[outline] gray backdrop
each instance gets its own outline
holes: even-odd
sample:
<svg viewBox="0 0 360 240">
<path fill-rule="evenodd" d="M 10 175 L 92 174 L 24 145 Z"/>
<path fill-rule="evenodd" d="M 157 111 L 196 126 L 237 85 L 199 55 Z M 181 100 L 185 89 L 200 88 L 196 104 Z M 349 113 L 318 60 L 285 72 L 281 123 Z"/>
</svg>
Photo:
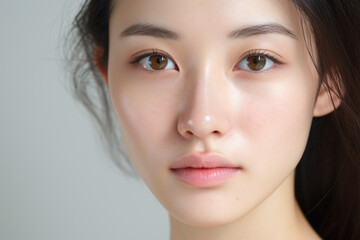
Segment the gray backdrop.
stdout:
<svg viewBox="0 0 360 240">
<path fill-rule="evenodd" d="M 82 0 L 34 0 L 10 1 L 0 0 L 0 64 L 1 76 L 0 101 L 0 240 L 53 240 L 68 239 L 72 240 L 127 239 L 168 239 L 169 227 L 167 213 L 146 187 L 142 181 L 131 179 L 123 175 L 108 158 L 97 138 L 96 131 L 88 115 L 78 103 L 74 101 L 65 87 L 67 82 L 62 63 L 62 38 Z"/>
</svg>

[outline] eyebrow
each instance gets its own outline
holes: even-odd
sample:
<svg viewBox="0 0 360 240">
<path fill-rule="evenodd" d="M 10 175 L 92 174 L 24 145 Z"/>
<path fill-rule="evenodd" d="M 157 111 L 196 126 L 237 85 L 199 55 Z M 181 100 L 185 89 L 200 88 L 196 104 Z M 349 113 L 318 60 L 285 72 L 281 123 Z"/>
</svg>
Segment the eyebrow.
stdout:
<svg viewBox="0 0 360 240">
<path fill-rule="evenodd" d="M 140 24 L 136 24 L 132 25 L 121 32 L 120 36 L 123 37 L 131 36 L 136 35 L 152 36 L 154 37 L 167 39 L 176 40 L 180 40 L 180 34 L 177 33 L 173 31 L 166 29 L 162 27 L 150 24 L 144 24 L 138 23 Z"/>
<path fill-rule="evenodd" d="M 267 23 L 269 24 L 254 25 L 232 31 L 228 36 L 228 37 L 233 39 L 240 38 L 244 38 L 256 35 L 266 34 L 275 33 L 280 34 L 291 37 L 292 38 L 297 39 L 296 35 L 290 30 L 284 26 L 280 24 L 276 23 Z"/>
<path fill-rule="evenodd" d="M 295 39 L 297 39 L 296 35 L 292 31 L 280 24 L 276 23 L 269 23 L 267 24 L 253 25 L 237 29 L 229 33 L 228 37 L 232 39 L 243 38 L 252 37 L 250 36 L 265 34 L 275 33 L 285 35 Z M 154 37 L 159 38 L 174 40 L 180 40 L 181 38 L 180 34 L 176 32 L 167 29 L 163 27 L 150 24 L 137 23 L 130 26 L 121 32 L 120 37 L 125 37 L 139 35 L 146 36 L 150 36 Z"/>
</svg>

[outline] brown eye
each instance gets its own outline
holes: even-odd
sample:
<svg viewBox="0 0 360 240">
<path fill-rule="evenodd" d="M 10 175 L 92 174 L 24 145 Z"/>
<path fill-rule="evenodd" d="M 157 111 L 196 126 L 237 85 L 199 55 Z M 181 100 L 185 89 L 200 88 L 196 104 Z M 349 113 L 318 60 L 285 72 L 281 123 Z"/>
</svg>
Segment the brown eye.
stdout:
<svg viewBox="0 0 360 240">
<path fill-rule="evenodd" d="M 142 58 L 139 62 L 140 65 L 149 70 L 155 71 L 159 71 L 167 69 L 174 69 L 176 68 L 175 65 L 169 58 L 162 55 L 156 54 L 158 55 L 154 54 L 156 55 L 152 55 Z"/>
<path fill-rule="evenodd" d="M 237 64 L 236 68 L 249 71 L 259 71 L 257 72 L 263 71 L 271 67 L 275 64 L 273 60 L 272 60 L 268 57 L 261 55 L 251 55 L 244 58 Z"/>
<path fill-rule="evenodd" d="M 247 64 L 250 69 L 254 71 L 258 71 L 262 69 L 265 65 L 266 64 L 266 60 L 265 57 L 261 56 L 251 56 L 247 58 L 248 62 L 248 64 Z"/>
<path fill-rule="evenodd" d="M 158 70 L 163 70 L 166 66 L 168 62 L 167 58 L 163 56 L 159 55 L 152 55 L 154 56 L 150 56 L 150 64 L 153 69 Z"/>
</svg>

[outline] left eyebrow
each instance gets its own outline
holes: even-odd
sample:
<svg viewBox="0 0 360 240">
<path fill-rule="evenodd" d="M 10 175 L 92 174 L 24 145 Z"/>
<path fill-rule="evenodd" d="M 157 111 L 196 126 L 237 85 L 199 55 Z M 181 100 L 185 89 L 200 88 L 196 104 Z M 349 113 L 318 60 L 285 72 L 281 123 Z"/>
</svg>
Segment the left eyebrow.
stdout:
<svg viewBox="0 0 360 240">
<path fill-rule="evenodd" d="M 228 37 L 232 39 L 243 38 L 252 37 L 250 36 L 265 34 L 275 33 L 284 35 L 288 36 L 297 40 L 297 36 L 290 30 L 282 25 L 277 23 L 267 23 L 269 24 L 254 25 L 243 28 L 237 29 L 231 32 L 228 36 Z"/>
</svg>

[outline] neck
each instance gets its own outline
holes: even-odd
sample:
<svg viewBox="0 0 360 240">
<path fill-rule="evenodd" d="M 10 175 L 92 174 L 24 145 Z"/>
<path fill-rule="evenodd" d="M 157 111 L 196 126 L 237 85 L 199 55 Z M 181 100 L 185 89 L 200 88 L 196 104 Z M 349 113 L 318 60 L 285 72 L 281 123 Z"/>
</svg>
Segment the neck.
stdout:
<svg viewBox="0 0 360 240">
<path fill-rule="evenodd" d="M 294 195 L 294 172 L 265 200 L 245 215 L 240 217 L 232 222 L 222 225 L 207 227 L 194 227 L 181 222 L 170 215 L 171 240 L 214 240 L 219 239 L 226 240 L 243 239 L 241 240 L 254 239 L 294 239 L 320 239 L 319 237 L 309 224 L 300 209 Z"/>
</svg>

